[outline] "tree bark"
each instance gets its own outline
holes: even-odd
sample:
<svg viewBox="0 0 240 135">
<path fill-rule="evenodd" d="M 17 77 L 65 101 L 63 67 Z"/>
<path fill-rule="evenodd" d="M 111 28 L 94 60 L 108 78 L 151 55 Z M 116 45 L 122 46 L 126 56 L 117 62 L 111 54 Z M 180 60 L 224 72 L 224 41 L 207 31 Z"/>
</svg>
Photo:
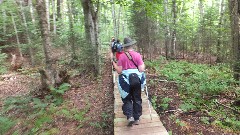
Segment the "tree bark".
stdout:
<svg viewBox="0 0 240 135">
<path fill-rule="evenodd" d="M 35 26 L 35 20 L 34 11 L 32 3 L 32 0 L 28 0 L 28 4 L 29 4 L 30 11 L 32 22 Z"/>
<path fill-rule="evenodd" d="M 56 34 L 56 19 L 55 6 L 55 0 L 52 0 L 52 8 L 53 22 L 53 32 L 55 36 Z"/>
<path fill-rule="evenodd" d="M 54 60 L 53 60 L 51 52 L 52 52 L 51 45 L 50 35 L 49 31 L 48 26 L 46 7 L 45 0 L 37 0 L 37 4 L 36 8 L 40 19 L 39 21 L 40 25 L 41 34 L 43 42 L 43 47 L 45 58 L 45 62 L 46 66 L 45 67 L 47 71 L 47 75 L 49 80 L 49 85 L 54 87 L 56 84 L 56 75 L 57 77 L 56 71 L 56 67 L 54 67 Z"/>
<path fill-rule="evenodd" d="M 173 30 L 172 34 L 171 49 L 170 53 L 171 51 L 171 57 L 174 58 L 175 58 L 176 44 L 176 21 L 177 17 L 176 4 L 176 0 L 172 0 L 172 6 L 173 20 Z"/>
<path fill-rule="evenodd" d="M 201 51 L 201 46 L 203 46 L 203 38 L 204 40 L 203 35 L 204 35 L 203 32 L 204 32 L 202 23 L 204 23 L 203 14 L 204 13 L 203 0 L 199 0 L 199 13 L 200 11 L 199 24 L 200 29 L 199 36 L 199 41 L 200 39 L 197 50 L 199 54 Z"/>
<path fill-rule="evenodd" d="M 115 8 L 115 4 L 114 0 L 111 0 L 112 6 L 112 16 L 114 31 L 114 37 L 117 38 L 117 26 L 116 19 Z"/>
<path fill-rule="evenodd" d="M 19 53 L 22 59 L 22 50 L 21 50 L 19 38 L 17 29 L 14 17 L 12 14 L 11 12 L 11 14 L 12 21 L 14 28 L 16 37 L 18 49 L 19 51 Z"/>
<path fill-rule="evenodd" d="M 217 51 L 217 58 L 216 62 L 218 63 L 222 62 L 222 54 L 220 50 L 222 49 L 220 49 L 221 47 L 222 33 L 222 25 L 223 21 L 224 9 L 223 11 L 224 5 L 224 0 L 221 0 L 220 5 L 219 15 L 220 15 L 218 27 L 218 32 L 217 47 L 216 45 Z"/>
<path fill-rule="evenodd" d="M 50 18 L 49 5 L 49 0 L 45 0 L 46 14 L 48 26 L 48 30 L 50 31 Z"/>
<path fill-rule="evenodd" d="M 121 6 L 119 6 L 118 18 L 117 27 L 117 34 L 116 32 L 117 36 L 115 37 L 119 38 L 119 36 L 120 24 L 121 10 Z"/>
<path fill-rule="evenodd" d="M 73 63 L 70 65 L 74 65 L 74 61 L 76 58 L 76 54 L 75 39 L 74 30 L 73 25 L 73 21 L 72 10 L 69 2 L 67 2 L 68 11 L 69 23 L 69 29 L 70 29 L 69 33 L 70 31 L 69 36 L 70 34 L 69 41 L 70 45 L 71 43 L 70 47 L 71 45 L 72 55 L 72 59 L 71 63 Z"/>
<path fill-rule="evenodd" d="M 57 20 L 60 20 L 61 18 L 61 0 L 57 0 Z"/>
<path fill-rule="evenodd" d="M 238 0 L 229 0 L 230 19 L 231 23 L 232 42 L 233 56 L 234 61 L 233 65 L 234 77 L 236 81 L 240 81 L 240 40 L 239 25 L 240 19 L 239 21 L 240 13 L 240 1 Z"/>
<path fill-rule="evenodd" d="M 100 66 L 100 49 L 98 28 L 98 16 L 99 4 L 99 0 L 98 0 L 96 4 L 98 4 L 94 8 L 93 1 L 89 0 L 81 0 L 82 8 L 83 6 L 84 15 L 85 27 L 85 31 L 86 39 L 88 43 L 93 49 L 93 58 L 95 73 L 95 75 L 99 75 L 101 73 Z"/>
<path fill-rule="evenodd" d="M 32 41 L 31 41 L 28 28 L 25 14 L 23 10 L 23 4 L 22 6 L 23 2 L 24 1 L 20 0 L 20 3 L 21 13 L 24 25 L 26 31 L 26 35 L 29 47 L 28 46 L 31 61 L 31 65 L 34 66 L 35 66 L 35 62 L 33 52 L 32 45 Z"/>
<path fill-rule="evenodd" d="M 168 24 L 169 23 L 168 20 L 168 0 L 164 0 L 164 8 L 165 22 L 165 56 L 168 60 L 169 49 L 170 41 L 170 32 Z"/>
</svg>

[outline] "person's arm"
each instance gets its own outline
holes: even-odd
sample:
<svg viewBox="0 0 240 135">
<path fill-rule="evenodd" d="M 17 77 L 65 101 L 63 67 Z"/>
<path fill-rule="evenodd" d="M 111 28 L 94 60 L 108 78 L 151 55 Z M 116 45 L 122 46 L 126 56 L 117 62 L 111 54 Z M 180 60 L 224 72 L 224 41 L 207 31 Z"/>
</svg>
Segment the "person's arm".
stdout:
<svg viewBox="0 0 240 135">
<path fill-rule="evenodd" d="M 112 63 L 114 67 L 118 74 L 121 74 L 122 72 L 122 66 L 118 66 L 117 63 L 115 63 L 112 59 Z"/>
<path fill-rule="evenodd" d="M 144 72 L 145 70 L 145 64 L 143 62 L 143 64 L 138 66 L 139 73 L 140 72 Z"/>
<path fill-rule="evenodd" d="M 113 53 L 111 51 L 110 54 L 111 61 L 113 65 L 113 66 L 119 75 L 120 74 L 122 73 L 122 66 L 118 66 L 117 64 L 113 59 Z"/>
<path fill-rule="evenodd" d="M 144 72 L 145 70 L 145 65 L 143 61 L 142 57 L 139 53 L 137 58 L 139 59 L 136 59 L 136 64 L 137 62 L 139 72 Z"/>
</svg>

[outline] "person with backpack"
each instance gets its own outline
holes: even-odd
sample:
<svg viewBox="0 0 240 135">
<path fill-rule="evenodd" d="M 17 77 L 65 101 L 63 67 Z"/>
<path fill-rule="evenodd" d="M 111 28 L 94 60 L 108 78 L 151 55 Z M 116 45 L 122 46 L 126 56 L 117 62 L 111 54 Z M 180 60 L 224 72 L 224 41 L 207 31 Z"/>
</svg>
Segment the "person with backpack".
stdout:
<svg viewBox="0 0 240 135">
<path fill-rule="evenodd" d="M 118 38 L 115 42 L 115 38 L 114 41 L 112 43 L 111 49 L 114 54 L 115 52 L 116 60 L 118 60 L 120 56 L 123 52 L 122 49 L 123 49 L 122 44 L 121 44 L 119 39 Z"/>
<path fill-rule="evenodd" d="M 130 38 L 124 38 L 124 42 L 123 47 L 124 51 L 123 54 L 121 54 L 117 63 L 113 60 L 113 53 L 110 54 L 110 58 L 112 59 L 112 63 L 115 69 L 119 75 L 118 80 L 118 86 L 121 97 L 123 102 L 123 107 L 122 105 L 123 114 L 127 117 L 128 123 L 129 121 L 128 126 L 132 126 L 134 124 L 139 124 L 139 119 L 142 114 L 142 106 L 141 89 L 145 86 L 146 82 L 144 71 L 145 69 L 145 65 L 140 54 L 133 49 L 133 45 L 135 45 L 136 41 L 135 41 Z"/>
</svg>

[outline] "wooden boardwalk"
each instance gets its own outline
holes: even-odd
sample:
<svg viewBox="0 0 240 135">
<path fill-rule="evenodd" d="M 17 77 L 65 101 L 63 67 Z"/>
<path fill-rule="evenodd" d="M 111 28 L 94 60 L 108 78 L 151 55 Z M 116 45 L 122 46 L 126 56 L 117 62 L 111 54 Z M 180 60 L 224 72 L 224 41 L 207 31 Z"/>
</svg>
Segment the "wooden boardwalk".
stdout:
<svg viewBox="0 0 240 135">
<path fill-rule="evenodd" d="M 143 112 L 141 117 L 140 118 L 140 124 L 138 125 L 134 125 L 131 127 L 127 127 L 128 122 L 126 118 L 127 117 L 123 115 L 122 110 L 122 102 L 119 91 L 118 92 L 117 81 L 117 73 L 113 72 L 113 81 L 115 82 L 114 85 L 114 99 L 115 97 L 114 104 L 114 111 L 115 115 L 114 120 L 114 135 L 168 135 L 168 133 L 167 131 L 160 120 L 159 116 L 158 115 L 155 110 L 151 107 L 151 116 L 150 116 L 148 103 L 147 98 L 147 97 L 143 91 L 142 94 L 142 102 Z M 151 118 L 152 115 L 152 120 Z"/>
</svg>

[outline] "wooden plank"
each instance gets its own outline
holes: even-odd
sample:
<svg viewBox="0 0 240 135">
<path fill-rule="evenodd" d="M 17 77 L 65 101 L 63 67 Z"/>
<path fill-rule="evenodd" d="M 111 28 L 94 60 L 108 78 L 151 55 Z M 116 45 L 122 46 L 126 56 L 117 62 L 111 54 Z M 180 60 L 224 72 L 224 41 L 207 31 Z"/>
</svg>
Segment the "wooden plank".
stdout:
<svg viewBox="0 0 240 135">
<path fill-rule="evenodd" d="M 140 124 L 144 123 L 148 123 L 157 122 L 160 120 L 157 118 L 153 118 L 152 120 L 150 119 L 140 119 L 140 123 L 139 121 Z M 115 121 L 114 124 L 115 127 L 123 126 L 127 126 L 128 122 L 126 119 L 123 121 Z"/>
<path fill-rule="evenodd" d="M 145 134 L 140 134 L 143 135 L 169 135 L 167 131 L 166 132 L 156 133 L 150 133 L 152 132 Z"/>
<path fill-rule="evenodd" d="M 115 118 L 126 118 L 126 116 L 122 113 L 115 113 Z M 140 118 L 143 118 L 149 116 L 150 118 L 150 113 L 145 113 L 141 115 Z M 151 113 L 151 116 L 154 117 L 158 117 L 158 114 L 156 113 Z"/>
<path fill-rule="evenodd" d="M 119 110 L 118 108 L 114 109 L 115 114 L 116 113 L 122 113 L 122 105 L 119 105 L 117 106 L 121 108 Z M 142 110 L 143 113 L 149 113 L 149 108 L 147 108 L 143 107 Z M 156 113 L 156 111 L 152 108 L 151 107 L 151 112 L 154 113 Z"/>
<path fill-rule="evenodd" d="M 121 117 L 123 118 L 119 117 L 116 117 L 114 120 L 114 122 L 123 121 L 127 121 L 126 116 L 125 118 Z M 150 119 L 151 121 L 151 119 L 150 115 L 144 115 L 139 118 L 141 119 Z M 157 115 L 152 115 L 152 119 L 157 118 L 159 119 L 159 116 Z"/>
<path fill-rule="evenodd" d="M 122 111 L 122 105 L 116 104 L 116 108 L 114 108 L 114 111 Z M 149 109 L 148 104 L 143 104 L 142 107 L 142 109 L 148 109 L 148 107 Z M 152 108 L 151 106 L 151 111 L 156 111 Z"/>
<path fill-rule="evenodd" d="M 143 123 L 138 125 L 134 125 L 131 127 L 126 126 L 118 127 L 114 127 L 114 131 L 118 132 L 121 131 L 126 131 L 140 129 L 148 128 L 152 127 L 161 128 L 163 127 L 162 123 L 159 121 L 155 122 L 149 123 Z"/>
<path fill-rule="evenodd" d="M 159 135 L 168 135 L 168 133 L 164 127 L 161 128 L 157 127 L 149 127 L 145 128 L 132 130 L 129 128 L 129 130 L 121 130 L 120 132 L 116 131 L 114 131 L 114 134 L 117 135 L 137 135 L 146 134 L 155 133 L 159 133 Z"/>
</svg>

